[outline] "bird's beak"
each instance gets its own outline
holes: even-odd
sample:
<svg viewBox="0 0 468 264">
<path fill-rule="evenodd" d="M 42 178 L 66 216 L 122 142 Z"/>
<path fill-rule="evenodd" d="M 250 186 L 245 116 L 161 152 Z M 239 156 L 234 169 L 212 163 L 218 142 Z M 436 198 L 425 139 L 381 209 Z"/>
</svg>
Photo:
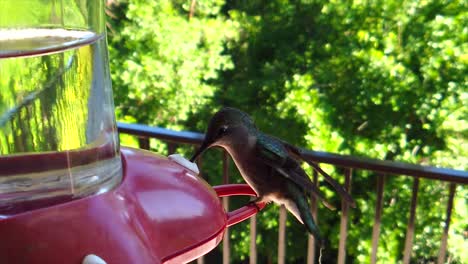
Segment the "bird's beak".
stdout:
<svg viewBox="0 0 468 264">
<path fill-rule="evenodd" d="M 209 144 L 205 142 L 203 142 L 203 144 L 201 146 L 192 157 L 190 160 L 192 162 L 194 162 L 197 158 L 199 156 L 208 148 L 210 147 L 210 144 Z"/>
</svg>

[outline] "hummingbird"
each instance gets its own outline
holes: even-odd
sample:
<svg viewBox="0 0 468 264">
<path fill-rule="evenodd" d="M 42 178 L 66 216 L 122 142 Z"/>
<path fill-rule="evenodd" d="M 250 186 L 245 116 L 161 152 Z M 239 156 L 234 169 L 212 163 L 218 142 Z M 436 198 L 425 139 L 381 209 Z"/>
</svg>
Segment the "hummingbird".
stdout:
<svg viewBox="0 0 468 264">
<path fill-rule="evenodd" d="M 252 118 L 247 114 L 235 108 L 225 107 L 218 111 L 211 119 L 208 125 L 204 140 L 199 148 L 189 161 L 193 162 L 207 149 L 213 147 L 220 147 L 225 149 L 232 158 L 242 177 L 257 194 L 257 198 L 250 202 L 254 204 L 258 202 L 272 202 L 285 206 L 316 240 L 321 246 L 324 242 L 310 212 L 308 198 L 312 194 L 319 198 L 328 209 L 335 209 L 333 205 L 328 202 L 300 165 L 301 161 L 305 161 L 320 173 L 331 186 L 354 208 L 355 202 L 345 189 L 315 163 L 311 162 L 304 158 L 302 150 L 278 138 L 266 134 L 258 130 Z"/>
</svg>

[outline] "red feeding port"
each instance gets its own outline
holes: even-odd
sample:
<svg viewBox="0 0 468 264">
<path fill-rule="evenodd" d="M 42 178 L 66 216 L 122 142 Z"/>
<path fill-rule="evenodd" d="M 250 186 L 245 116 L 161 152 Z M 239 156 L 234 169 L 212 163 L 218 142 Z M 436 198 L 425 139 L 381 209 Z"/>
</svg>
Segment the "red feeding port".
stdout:
<svg viewBox="0 0 468 264">
<path fill-rule="evenodd" d="M 189 170 L 163 156 L 141 150 L 122 148 L 123 180 L 117 187 L 107 192 L 73 200 L 66 199 L 49 204 L 45 203 L 40 208 L 6 216 L 0 219 L 0 263 L 81 263 L 85 256 L 93 254 L 98 256 L 108 263 L 181 263 L 191 261 L 208 252 L 218 245 L 227 227 L 242 221 L 255 214 L 265 204 L 248 205 L 231 212 L 225 212 L 218 197 L 237 195 L 256 196 L 249 186 L 236 184 L 211 187 L 202 179 Z"/>
</svg>

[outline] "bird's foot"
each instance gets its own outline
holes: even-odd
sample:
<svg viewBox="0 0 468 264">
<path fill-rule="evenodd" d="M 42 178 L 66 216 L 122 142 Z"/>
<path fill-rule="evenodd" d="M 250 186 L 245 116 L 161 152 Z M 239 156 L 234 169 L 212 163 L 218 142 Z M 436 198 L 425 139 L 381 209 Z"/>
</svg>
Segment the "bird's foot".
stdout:
<svg viewBox="0 0 468 264">
<path fill-rule="evenodd" d="M 247 203 L 249 204 L 246 205 L 250 206 L 254 206 L 257 210 L 258 213 L 261 209 L 260 208 L 257 204 L 255 200 L 253 200 Z"/>
<path fill-rule="evenodd" d="M 263 199 L 263 197 L 258 197 L 254 199 L 250 201 L 249 201 L 247 205 L 250 206 L 254 206 L 257 210 L 257 212 L 261 211 L 261 209 L 258 205 L 257 203 L 264 202 Z"/>
</svg>

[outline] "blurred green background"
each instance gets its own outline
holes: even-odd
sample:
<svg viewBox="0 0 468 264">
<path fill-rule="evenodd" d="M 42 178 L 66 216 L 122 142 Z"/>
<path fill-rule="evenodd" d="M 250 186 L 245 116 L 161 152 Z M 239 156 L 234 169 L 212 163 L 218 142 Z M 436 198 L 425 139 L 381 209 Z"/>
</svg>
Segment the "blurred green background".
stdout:
<svg viewBox="0 0 468 264">
<path fill-rule="evenodd" d="M 467 170 L 468 162 L 468 1 L 406 1 L 382 0 L 374 1 L 202 0 L 145 1 L 141 0 L 107 0 L 111 70 L 118 121 L 140 123 L 180 130 L 204 131 L 210 116 L 222 106 L 237 107 L 251 114 L 261 130 L 308 149 Z M 437 258 L 448 196 L 447 183 L 422 180 L 419 189 L 412 263 L 429 263 Z M 385 187 L 381 234 L 378 252 L 379 263 L 398 263 L 402 258 L 411 194 L 412 178 L 388 176 Z M 353 176 L 353 195 L 357 200 L 358 208 L 351 210 L 346 263 L 369 263 L 375 196 L 376 176 L 368 172 L 356 172 Z M 457 186 L 448 247 L 448 263 L 468 263 L 468 191 L 465 186 Z M 258 243 L 259 263 L 276 262 L 278 206 L 270 206 L 258 216 Z M 323 263 L 335 263 L 339 234 L 339 212 L 328 211 L 319 205 L 319 227 L 333 246 L 324 251 Z M 303 227 L 288 215 L 287 234 L 287 263 L 305 263 L 307 242 Z M 249 256 L 249 230 L 246 222 L 231 228 L 232 263 L 246 263 Z M 221 184 L 221 153 L 211 149 L 204 157 L 202 171 L 210 184 Z M 208 263 L 219 263 L 220 252 L 219 248 L 207 256 Z M 151 141 L 152 150 L 165 154 L 165 145 L 157 141 Z M 243 182 L 235 167 L 231 166 L 231 182 Z M 343 173 L 326 166 L 327 170 L 343 183 Z M 177 151 L 188 156 L 194 151 L 188 147 L 179 147 Z M 122 137 L 123 145 L 136 145 L 135 139 Z M 246 201 L 233 200 L 231 207 L 237 207 Z M 331 192 L 326 194 L 338 204 L 338 197 Z"/>
</svg>

